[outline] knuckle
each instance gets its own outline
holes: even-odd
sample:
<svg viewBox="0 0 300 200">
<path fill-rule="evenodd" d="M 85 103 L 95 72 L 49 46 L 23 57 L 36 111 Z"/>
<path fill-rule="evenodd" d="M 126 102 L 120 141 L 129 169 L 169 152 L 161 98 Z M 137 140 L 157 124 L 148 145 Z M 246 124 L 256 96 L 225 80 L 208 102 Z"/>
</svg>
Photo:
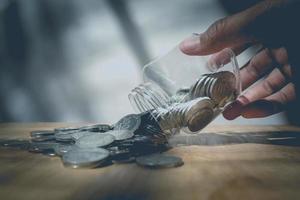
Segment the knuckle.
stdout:
<svg viewBox="0 0 300 200">
<path fill-rule="evenodd" d="M 278 88 L 274 83 L 267 79 L 266 79 L 262 82 L 262 86 L 264 89 L 266 91 L 270 94 L 277 90 Z"/>
<path fill-rule="evenodd" d="M 278 94 L 280 102 L 285 103 L 289 101 L 289 95 L 284 91 L 282 90 L 278 92 Z"/>
<path fill-rule="evenodd" d="M 250 65 L 246 67 L 248 73 L 253 76 L 256 77 L 259 75 L 259 64 L 258 64 L 256 59 L 255 58 L 255 57 L 251 59 L 249 64 Z"/>
<path fill-rule="evenodd" d="M 201 42 L 212 43 L 220 37 L 218 36 L 222 36 L 222 38 L 225 31 L 224 31 L 227 26 L 227 20 L 226 18 L 222 18 L 213 23 L 208 29 L 200 38 L 200 40 Z"/>
<path fill-rule="evenodd" d="M 287 50 L 283 47 L 280 48 L 273 51 L 273 53 L 274 57 L 279 64 L 287 64 L 288 62 L 288 57 Z"/>
</svg>

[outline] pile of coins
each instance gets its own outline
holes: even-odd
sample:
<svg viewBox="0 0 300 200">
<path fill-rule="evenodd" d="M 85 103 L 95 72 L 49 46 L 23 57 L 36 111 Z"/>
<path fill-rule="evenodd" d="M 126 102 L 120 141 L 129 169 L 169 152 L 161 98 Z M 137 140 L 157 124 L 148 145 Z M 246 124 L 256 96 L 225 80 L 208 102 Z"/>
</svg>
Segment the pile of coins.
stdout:
<svg viewBox="0 0 300 200">
<path fill-rule="evenodd" d="M 181 166 L 183 163 L 182 159 L 174 156 L 160 154 L 169 149 L 167 141 L 158 125 L 149 112 L 141 114 L 131 114 L 124 117 L 112 126 L 104 124 L 98 124 L 87 126 L 78 127 L 58 128 L 53 130 L 35 131 L 31 132 L 31 136 L 30 140 L 12 140 L 10 139 L 0 140 L 0 145 L 4 147 L 10 147 L 22 149 L 34 153 L 40 153 L 49 156 L 60 156 L 65 167 L 80 168 L 92 168 L 104 166 L 115 163 L 126 163 L 135 162 L 140 166 L 152 168 L 164 168 Z"/>
<path fill-rule="evenodd" d="M 148 103 L 144 105 L 139 105 L 145 112 L 138 114 L 131 114 L 124 117 L 113 125 L 99 124 L 79 127 L 59 128 L 47 131 L 32 131 L 30 140 L 0 140 L 0 146 L 13 147 L 27 150 L 34 153 L 41 153 L 50 156 L 60 156 L 64 165 L 76 168 L 88 167 L 91 168 L 108 165 L 114 163 L 122 163 L 135 162 L 141 166 L 154 168 L 175 167 L 183 165 L 182 159 L 174 156 L 160 154 L 169 149 L 168 140 L 176 130 L 186 127 L 192 132 L 197 132 L 206 126 L 219 113 L 219 108 L 236 98 L 236 80 L 233 73 L 223 71 L 211 74 L 206 74 L 196 81 L 191 87 L 178 90 L 175 95 L 168 99 L 163 93 L 155 93 L 155 91 L 145 91 L 142 89 L 149 89 L 149 85 L 135 89 L 136 93 L 141 94 L 144 92 L 151 101 L 142 101 Z"/>
</svg>

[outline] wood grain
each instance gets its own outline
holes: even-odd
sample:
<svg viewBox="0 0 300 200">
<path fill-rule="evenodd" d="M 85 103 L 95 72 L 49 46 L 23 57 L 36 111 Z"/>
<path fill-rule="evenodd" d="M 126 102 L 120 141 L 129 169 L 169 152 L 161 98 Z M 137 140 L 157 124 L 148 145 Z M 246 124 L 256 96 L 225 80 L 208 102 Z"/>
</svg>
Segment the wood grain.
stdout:
<svg viewBox="0 0 300 200">
<path fill-rule="evenodd" d="M 276 145 L 251 142 L 246 143 L 242 142 L 233 144 L 229 143 L 221 143 L 175 147 L 166 153 L 181 156 L 185 162 L 184 166 L 178 168 L 158 170 L 145 169 L 132 164 L 118 164 L 96 169 L 73 169 L 65 168 L 58 157 L 49 157 L 38 154 L 34 154 L 19 150 L 0 148 L 0 199 L 31 199 L 55 200 L 62 199 L 103 199 L 107 200 L 166 199 L 176 200 L 189 199 L 209 199 L 213 200 L 226 199 L 300 199 L 300 145 L 291 145 L 283 143 Z M 40 130 L 71 125 L 60 123 L 47 123 L 13 124 L 0 124 L 0 138 L 14 137 L 23 138 L 29 137 L 29 132 L 33 130 Z M 221 135 L 225 132 L 234 133 L 234 137 L 245 132 L 279 131 L 300 131 L 298 127 L 284 126 L 209 126 L 202 133 L 213 133 Z M 293 137 L 298 138 L 297 133 Z"/>
</svg>

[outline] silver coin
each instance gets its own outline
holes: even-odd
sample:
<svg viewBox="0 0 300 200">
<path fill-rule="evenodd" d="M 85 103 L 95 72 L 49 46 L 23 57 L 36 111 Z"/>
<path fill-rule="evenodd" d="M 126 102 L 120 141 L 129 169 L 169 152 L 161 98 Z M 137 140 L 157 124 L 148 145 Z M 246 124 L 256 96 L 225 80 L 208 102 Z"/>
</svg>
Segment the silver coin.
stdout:
<svg viewBox="0 0 300 200">
<path fill-rule="evenodd" d="M 152 155 L 144 156 L 136 158 L 136 163 L 140 166 L 150 168 L 165 168 L 178 167 L 183 165 L 184 163 L 180 157 L 173 156 L 169 155 L 158 154 L 154 154 Z"/>
<path fill-rule="evenodd" d="M 28 140 L 20 139 L 1 139 L 0 142 L 0 146 L 5 147 L 11 148 L 24 149 L 28 149 L 30 145 L 30 142 Z"/>
<path fill-rule="evenodd" d="M 114 130 L 129 130 L 133 132 L 140 126 L 141 120 L 141 116 L 137 114 L 130 114 L 128 115 L 127 115 L 117 122 L 114 127 Z"/>
<path fill-rule="evenodd" d="M 193 98 L 196 98 L 201 96 L 200 91 L 201 87 L 202 89 L 203 84 L 206 80 L 208 78 L 207 76 L 203 76 L 196 84 L 195 88 L 194 89 Z"/>
<path fill-rule="evenodd" d="M 31 131 L 30 134 L 31 137 L 37 137 L 46 136 L 50 136 L 54 135 L 55 132 L 51 130 L 40 130 L 36 131 Z"/>
<path fill-rule="evenodd" d="M 100 148 L 87 148 L 85 149 L 75 148 L 65 153 L 62 157 L 63 162 L 65 166 L 75 168 L 81 168 L 85 167 L 92 168 L 96 167 L 102 163 L 109 155 L 109 153 L 107 150 Z"/>
<path fill-rule="evenodd" d="M 28 150 L 29 152 L 38 153 L 42 153 L 47 150 L 54 150 L 55 146 L 59 144 L 58 143 L 52 142 L 39 142 L 37 143 L 31 143 L 29 148 Z"/>
<path fill-rule="evenodd" d="M 91 125 L 80 127 L 80 130 L 94 132 L 105 132 L 110 130 L 113 128 L 110 125 L 106 124 L 93 124 L 95 125 Z"/>
<path fill-rule="evenodd" d="M 56 139 L 54 135 L 47 135 L 43 136 L 39 135 L 40 136 L 35 136 L 30 139 L 35 142 L 39 142 L 54 141 Z"/>
<path fill-rule="evenodd" d="M 69 142 L 73 141 L 72 135 L 75 133 L 81 131 L 78 129 L 76 130 L 64 131 L 60 132 L 56 132 L 55 135 L 55 139 L 58 141 L 65 142 Z"/>
<path fill-rule="evenodd" d="M 75 145 L 68 145 L 62 144 L 58 144 L 58 145 L 54 147 L 54 150 L 57 155 L 60 156 L 64 155 L 65 153 L 73 149 Z"/>
<path fill-rule="evenodd" d="M 205 92 L 207 88 L 208 85 L 212 79 L 211 77 L 207 76 L 207 78 L 203 82 L 201 86 L 201 88 L 199 88 L 199 95 L 198 93 L 199 96 L 197 97 L 202 97 L 206 96 Z"/>
<path fill-rule="evenodd" d="M 41 153 L 44 155 L 51 157 L 57 156 L 56 152 L 54 151 L 56 150 L 50 149 L 45 149 L 47 150 L 43 150 Z"/>
<path fill-rule="evenodd" d="M 73 131 L 79 130 L 79 128 L 77 127 L 63 127 L 59 128 L 55 128 L 54 131 L 57 132 Z"/>
<path fill-rule="evenodd" d="M 78 132 L 72 133 L 71 136 L 72 140 L 76 141 L 82 137 L 84 136 L 91 135 L 95 134 L 95 132 L 85 131 L 80 131 Z"/>
<path fill-rule="evenodd" d="M 104 133 L 95 133 L 95 134 L 84 136 L 78 139 L 75 144 L 76 145 L 81 148 L 92 148 L 105 146 L 111 144 L 115 139 L 116 138 L 112 135 Z"/>
<path fill-rule="evenodd" d="M 216 77 L 216 81 L 213 84 L 210 94 L 211 99 L 215 101 L 219 106 L 223 106 L 229 101 L 233 100 L 234 97 L 235 99 L 236 87 L 236 79 L 235 75 L 231 72 L 227 71 L 220 71 L 222 72 L 215 73 L 214 76 Z"/>
<path fill-rule="evenodd" d="M 201 78 L 196 81 L 196 82 L 192 87 L 192 88 L 190 92 L 192 92 L 192 97 L 195 97 L 196 95 L 197 89 L 202 82 L 204 78 L 205 80 L 205 78 L 203 75 Z"/>
<path fill-rule="evenodd" d="M 134 136 L 134 133 L 132 131 L 128 130 L 114 130 L 110 131 L 106 132 L 106 133 L 114 136 L 115 138 L 115 140 L 123 140 L 128 139 Z"/>
</svg>

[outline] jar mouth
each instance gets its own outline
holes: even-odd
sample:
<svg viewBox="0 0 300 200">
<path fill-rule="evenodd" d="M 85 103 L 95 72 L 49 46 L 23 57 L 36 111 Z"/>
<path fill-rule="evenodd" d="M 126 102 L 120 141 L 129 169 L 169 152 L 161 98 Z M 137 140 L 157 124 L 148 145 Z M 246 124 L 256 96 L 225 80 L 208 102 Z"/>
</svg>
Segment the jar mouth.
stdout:
<svg viewBox="0 0 300 200">
<path fill-rule="evenodd" d="M 147 111 L 159 108 L 164 108 L 170 105 L 170 96 L 156 84 L 149 82 L 141 84 L 140 85 L 136 87 L 129 93 L 128 97 L 130 102 L 132 106 L 136 112 L 147 112 Z"/>
</svg>

